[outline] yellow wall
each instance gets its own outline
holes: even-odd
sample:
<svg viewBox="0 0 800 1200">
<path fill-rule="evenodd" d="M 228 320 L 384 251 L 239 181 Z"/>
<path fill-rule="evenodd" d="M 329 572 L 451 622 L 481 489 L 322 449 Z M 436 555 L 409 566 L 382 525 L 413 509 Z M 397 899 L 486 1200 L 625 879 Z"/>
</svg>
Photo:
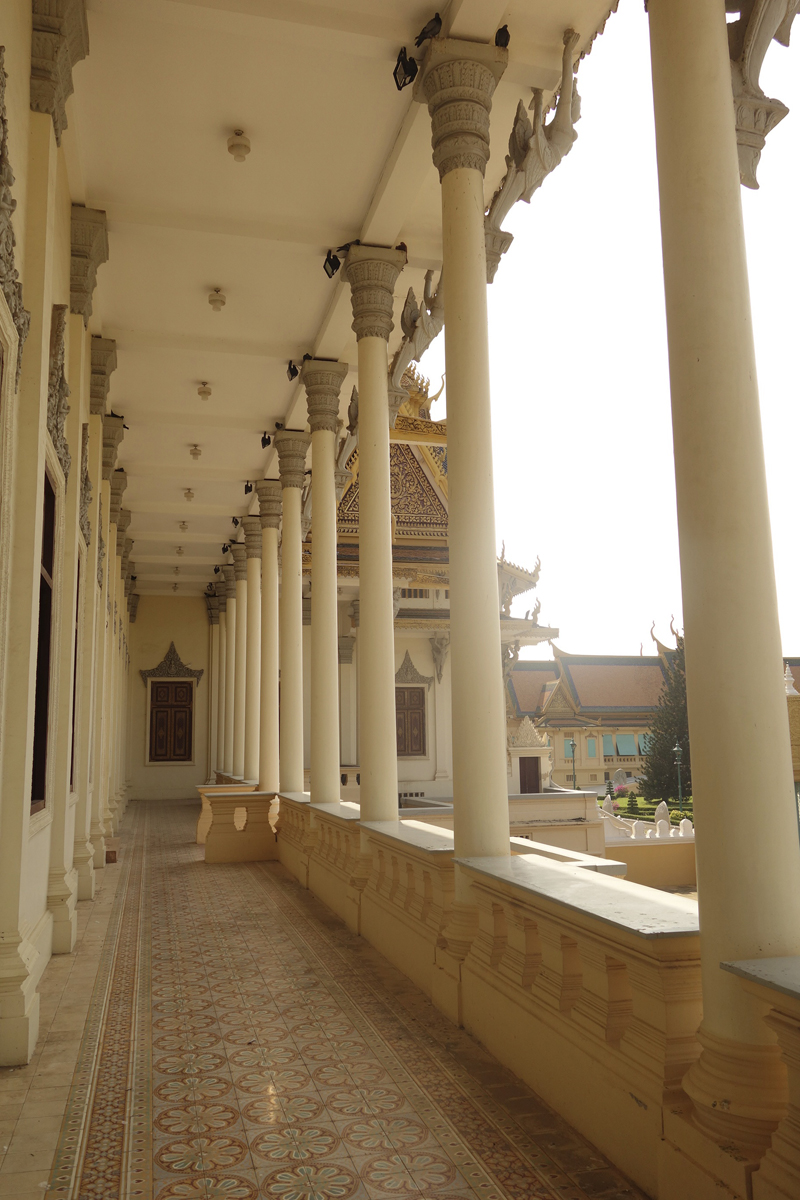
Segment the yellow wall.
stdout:
<svg viewBox="0 0 800 1200">
<path fill-rule="evenodd" d="M 129 713 L 129 777 L 131 781 L 130 799 L 196 798 L 196 787 L 208 778 L 208 701 L 210 693 L 209 648 L 209 626 L 205 601 L 202 597 L 167 597 L 143 595 L 139 603 L 136 622 L 130 628 L 131 666 Z M 194 733 L 193 739 L 194 761 L 193 765 L 173 764 L 147 765 L 147 690 L 139 672 L 156 667 L 164 657 L 172 640 L 184 665 L 205 671 L 195 692 Z"/>
</svg>

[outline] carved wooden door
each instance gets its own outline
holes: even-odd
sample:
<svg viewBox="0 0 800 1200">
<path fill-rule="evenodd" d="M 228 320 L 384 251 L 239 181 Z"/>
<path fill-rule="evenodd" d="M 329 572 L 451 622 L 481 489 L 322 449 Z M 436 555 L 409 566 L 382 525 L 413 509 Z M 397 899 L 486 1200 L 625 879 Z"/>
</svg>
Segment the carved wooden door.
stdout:
<svg viewBox="0 0 800 1200">
<path fill-rule="evenodd" d="M 407 688 L 396 688 L 396 708 L 397 752 L 398 756 L 424 756 L 426 752 L 425 719 L 425 689 L 417 686 Z"/>
<path fill-rule="evenodd" d="M 519 760 L 520 778 L 520 794 L 535 794 L 541 792 L 540 771 L 540 758 L 536 756 L 521 756 Z"/>
<path fill-rule="evenodd" d="M 157 681 L 151 681 L 149 762 L 192 762 L 193 701 L 194 689 L 191 681 Z"/>
</svg>

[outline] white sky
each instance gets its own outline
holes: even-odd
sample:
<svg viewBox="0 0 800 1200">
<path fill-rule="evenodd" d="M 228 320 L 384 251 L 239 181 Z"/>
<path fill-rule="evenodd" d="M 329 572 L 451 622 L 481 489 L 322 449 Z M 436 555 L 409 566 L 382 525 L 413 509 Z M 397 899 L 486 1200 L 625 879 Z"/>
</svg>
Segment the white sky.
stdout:
<svg viewBox="0 0 800 1200">
<path fill-rule="evenodd" d="M 528 205 L 517 204 L 504 225 L 516 236 L 489 291 L 497 538 L 511 560 L 529 567 L 542 557 L 540 623 L 560 627 L 559 645 L 568 652 L 634 654 L 651 652 L 650 625 L 668 643 L 670 615 L 682 622 L 648 30 L 641 0 L 623 0 L 577 77 L 583 102 L 578 142 Z M 800 62 L 796 45 L 789 50 L 773 42 L 762 70 L 762 88 L 788 105 L 790 114 L 769 136 L 759 169 L 760 191 L 742 189 L 784 655 L 800 655 L 800 625 L 797 490 L 792 465 L 800 431 L 797 360 L 800 269 Z M 442 337 L 422 360 L 434 391 L 445 365 Z M 534 601 L 527 595 L 515 603 L 520 616 Z M 526 656 L 551 657 L 547 645 Z M 431 415 L 443 417 L 442 401 Z"/>
</svg>

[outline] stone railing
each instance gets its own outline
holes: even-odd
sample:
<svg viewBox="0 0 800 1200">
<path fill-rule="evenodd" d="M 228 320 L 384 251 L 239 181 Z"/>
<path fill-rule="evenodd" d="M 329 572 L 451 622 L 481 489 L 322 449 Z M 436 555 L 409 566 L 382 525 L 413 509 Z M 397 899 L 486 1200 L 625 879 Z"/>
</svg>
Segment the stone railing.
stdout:
<svg viewBox="0 0 800 1200">
<path fill-rule="evenodd" d="M 274 860 L 278 858 L 277 836 L 271 818 L 275 818 L 276 798 L 273 792 L 219 790 L 208 789 L 205 799 L 211 808 L 211 820 L 205 835 L 205 863 L 224 863 Z"/>
<path fill-rule="evenodd" d="M 694 840 L 694 827 L 692 821 L 684 817 L 677 826 L 671 826 L 669 808 L 663 800 L 656 808 L 653 822 L 636 819 L 621 818 L 614 811 L 608 796 L 602 807 L 598 806 L 598 815 L 605 823 L 606 843 L 628 839 L 637 840 L 654 839 L 665 839 Z"/>
</svg>

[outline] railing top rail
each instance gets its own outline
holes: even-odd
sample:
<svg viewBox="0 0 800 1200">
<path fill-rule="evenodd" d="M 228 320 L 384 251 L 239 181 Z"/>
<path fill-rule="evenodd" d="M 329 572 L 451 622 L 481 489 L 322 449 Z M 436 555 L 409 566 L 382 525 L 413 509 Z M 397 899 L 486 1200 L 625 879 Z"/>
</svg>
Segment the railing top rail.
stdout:
<svg viewBox="0 0 800 1200">
<path fill-rule="evenodd" d="M 311 810 L 317 813 L 340 818 L 349 821 L 358 821 L 360 818 L 360 805 L 354 802 L 344 802 L 320 803 L 310 803 Z"/>
<path fill-rule="evenodd" d="M 452 831 L 429 825 L 421 821 L 378 821 L 376 822 L 362 822 L 361 827 L 394 841 L 399 842 L 414 848 L 436 853 L 446 852 L 453 853 L 454 835 Z"/>
<path fill-rule="evenodd" d="M 302 804 L 309 804 L 311 800 L 310 792 L 287 792 L 279 791 L 277 794 L 280 799 Z"/>
<path fill-rule="evenodd" d="M 800 956 L 785 956 L 770 958 L 720 963 L 721 968 L 752 982 L 761 984 L 796 999 L 800 999 Z"/>
</svg>

